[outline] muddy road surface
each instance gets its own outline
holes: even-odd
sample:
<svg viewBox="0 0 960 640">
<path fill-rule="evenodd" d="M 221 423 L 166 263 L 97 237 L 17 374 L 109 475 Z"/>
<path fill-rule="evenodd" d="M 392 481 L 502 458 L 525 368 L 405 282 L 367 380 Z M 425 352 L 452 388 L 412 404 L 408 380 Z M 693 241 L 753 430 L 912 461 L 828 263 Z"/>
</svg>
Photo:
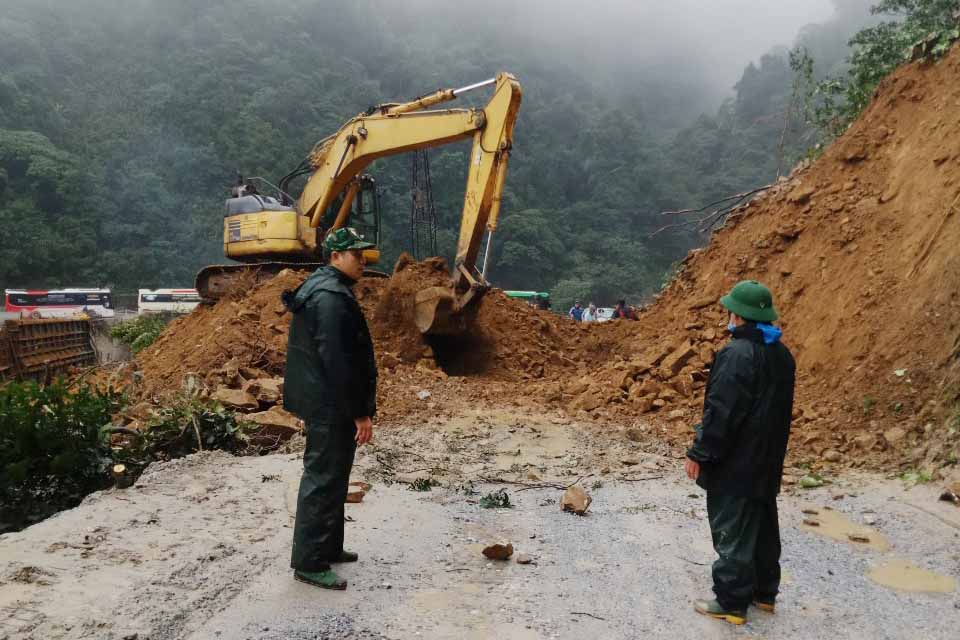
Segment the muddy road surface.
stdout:
<svg viewBox="0 0 960 640">
<path fill-rule="evenodd" d="M 735 627 L 694 614 L 692 600 L 710 594 L 712 553 L 702 491 L 681 476 L 681 462 L 594 426 L 511 412 L 476 412 L 439 424 L 378 431 L 376 443 L 359 454 L 354 477 L 373 484 L 362 503 L 348 505 L 347 546 L 360 554 L 361 562 L 339 568 L 351 584 L 346 592 L 327 592 L 293 581 L 288 564 L 300 458 L 295 452 L 248 459 L 208 452 L 153 467 L 132 488 L 93 494 L 81 505 L 24 531 L 0 537 L 0 640 L 86 638 L 156 640 L 190 639 L 437 638 L 499 639 L 600 638 L 956 638 L 960 622 L 960 509 L 938 501 L 934 486 L 905 487 L 899 480 L 865 476 L 847 477 L 808 492 L 791 487 L 780 500 L 784 580 L 775 616 L 750 608 L 747 625 Z M 594 498 L 586 517 L 560 512 L 561 488 L 578 481 Z M 516 550 L 510 561 L 489 561 L 480 553 L 486 543 L 510 541 Z M 505 487 L 511 508 L 481 508 L 483 495 Z M 524 553 L 530 564 L 515 562 Z"/>
</svg>

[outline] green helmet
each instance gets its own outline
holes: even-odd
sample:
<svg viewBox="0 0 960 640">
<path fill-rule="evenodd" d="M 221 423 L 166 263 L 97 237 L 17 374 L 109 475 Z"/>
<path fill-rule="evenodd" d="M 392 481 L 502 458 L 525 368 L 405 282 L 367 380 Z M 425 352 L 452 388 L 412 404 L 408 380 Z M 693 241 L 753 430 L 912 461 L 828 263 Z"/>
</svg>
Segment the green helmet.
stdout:
<svg viewBox="0 0 960 640">
<path fill-rule="evenodd" d="M 770 322 L 777 319 L 778 315 L 774 308 L 772 296 L 770 290 L 762 284 L 754 280 L 745 280 L 736 284 L 729 293 L 720 299 L 721 304 L 731 312 L 747 320 L 758 322 Z"/>
<path fill-rule="evenodd" d="M 353 228 L 349 227 L 343 227 L 329 233 L 324 240 L 324 244 L 327 250 L 331 252 L 336 251 L 340 252 L 349 250 L 373 248 L 375 244 L 365 241 L 361 235 Z"/>
</svg>

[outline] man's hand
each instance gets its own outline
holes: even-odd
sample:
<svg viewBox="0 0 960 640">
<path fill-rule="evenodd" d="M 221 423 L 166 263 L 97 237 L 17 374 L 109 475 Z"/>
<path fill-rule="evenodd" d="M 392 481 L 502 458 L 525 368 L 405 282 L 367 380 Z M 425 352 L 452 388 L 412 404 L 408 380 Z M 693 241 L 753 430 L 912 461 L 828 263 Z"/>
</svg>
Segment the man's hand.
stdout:
<svg viewBox="0 0 960 640">
<path fill-rule="evenodd" d="M 355 439 L 358 445 L 366 444 L 372 440 L 372 431 L 373 427 L 372 420 L 369 416 L 359 418 L 355 418 L 354 420 L 356 427 L 356 435 Z"/>
<path fill-rule="evenodd" d="M 688 458 L 685 461 L 684 467 L 688 478 L 695 481 L 698 477 L 700 473 L 700 464 L 697 462 Z"/>
</svg>

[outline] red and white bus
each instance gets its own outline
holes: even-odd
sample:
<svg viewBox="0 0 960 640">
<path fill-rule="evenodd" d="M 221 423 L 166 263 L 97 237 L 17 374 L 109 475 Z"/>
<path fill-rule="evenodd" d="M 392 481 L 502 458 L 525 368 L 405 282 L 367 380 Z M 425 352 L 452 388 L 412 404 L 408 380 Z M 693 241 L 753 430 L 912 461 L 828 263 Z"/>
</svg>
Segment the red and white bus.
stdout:
<svg viewBox="0 0 960 640">
<path fill-rule="evenodd" d="M 107 289 L 67 288 L 69 289 L 47 290 L 4 289 L 4 311 L 8 313 L 18 313 L 25 318 L 103 317 L 114 317 L 114 312 L 111 291 Z"/>
<path fill-rule="evenodd" d="M 191 312 L 201 301 L 196 289 L 138 289 L 138 313 L 170 312 L 183 314 Z"/>
</svg>

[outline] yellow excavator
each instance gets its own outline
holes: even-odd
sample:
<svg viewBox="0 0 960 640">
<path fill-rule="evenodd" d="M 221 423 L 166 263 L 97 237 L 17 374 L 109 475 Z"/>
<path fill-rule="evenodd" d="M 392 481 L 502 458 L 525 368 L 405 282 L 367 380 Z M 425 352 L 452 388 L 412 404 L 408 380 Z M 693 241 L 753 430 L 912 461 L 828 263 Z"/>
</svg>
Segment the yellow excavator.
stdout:
<svg viewBox="0 0 960 640">
<path fill-rule="evenodd" d="M 252 182 L 240 179 L 226 205 L 223 227 L 225 256 L 242 263 L 204 267 L 197 275 L 196 287 L 204 301 L 214 301 L 239 284 L 265 280 L 287 267 L 312 268 L 322 261 L 322 241 L 326 234 L 340 227 L 353 226 L 375 243 L 379 242 L 380 212 L 375 180 L 362 172 L 377 158 L 473 138 L 461 223 L 450 287 L 432 287 L 418 292 L 415 302 L 417 328 L 432 334 L 458 333 L 464 329 L 464 311 L 488 286 L 484 276 L 492 238 L 497 225 L 502 191 L 522 94 L 520 83 L 510 73 L 500 72 L 495 78 L 456 89 L 443 89 L 409 102 L 379 104 L 349 120 L 333 135 L 318 142 L 301 165 L 279 180 L 277 197 L 263 196 Z M 493 95 L 483 108 L 433 109 L 429 107 L 454 100 L 466 92 L 493 85 Z M 294 177 L 309 176 L 296 202 L 286 192 Z M 475 269 L 485 227 L 488 232 L 483 270 Z M 379 251 L 371 248 L 366 255 L 368 263 L 379 261 Z"/>
</svg>

